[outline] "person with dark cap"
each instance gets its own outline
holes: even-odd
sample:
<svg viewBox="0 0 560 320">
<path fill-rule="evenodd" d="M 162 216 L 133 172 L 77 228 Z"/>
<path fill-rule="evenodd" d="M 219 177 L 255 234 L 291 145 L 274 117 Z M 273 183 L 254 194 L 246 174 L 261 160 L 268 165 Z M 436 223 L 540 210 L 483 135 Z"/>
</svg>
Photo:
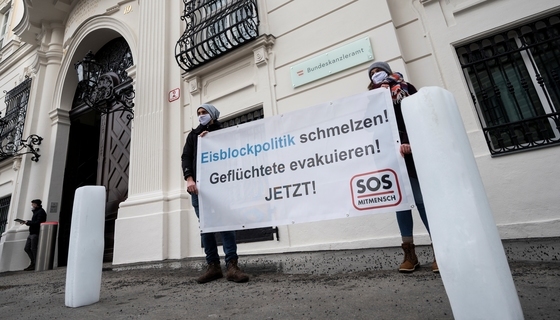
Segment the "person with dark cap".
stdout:
<svg viewBox="0 0 560 320">
<path fill-rule="evenodd" d="M 401 142 L 400 153 L 404 158 L 412 188 L 415 202 L 422 221 L 429 234 L 430 232 L 426 212 L 410 145 L 401 109 L 401 102 L 404 98 L 417 92 L 416 88 L 411 84 L 405 81 L 401 73 L 392 71 L 388 63 L 381 61 L 376 61 L 368 68 L 368 78 L 370 82 L 368 86 L 368 90 L 380 88 L 385 88 L 390 90 L 398 129 Z M 396 212 L 398 224 L 402 239 L 402 248 L 404 252 L 404 259 L 402 263 L 399 267 L 399 272 L 408 273 L 415 271 L 419 266 L 418 259 L 415 252 L 415 248 L 413 236 L 413 219 L 411 210 L 405 210 Z M 439 269 L 434 254 L 434 260 L 431 267 L 434 273 L 438 273 Z"/>
<path fill-rule="evenodd" d="M 42 206 L 42 200 L 36 199 L 31 201 L 32 210 L 33 214 L 31 220 L 26 220 L 23 224 L 29 226 L 29 235 L 26 242 L 24 249 L 31 261 L 30 265 L 23 270 L 27 271 L 31 271 L 35 270 L 35 266 L 37 253 L 38 243 L 40 228 L 40 224 L 46 221 L 46 213 Z"/>
<path fill-rule="evenodd" d="M 196 213 L 197 217 L 200 218 L 199 213 L 198 188 L 196 182 L 197 148 L 197 139 L 204 136 L 209 132 L 221 129 L 221 124 L 218 120 L 220 113 L 213 105 L 207 104 L 203 104 L 197 109 L 197 113 L 200 125 L 188 134 L 181 158 L 184 179 L 187 181 L 187 191 L 191 196 L 191 201 Z M 237 243 L 236 245 L 235 231 L 224 231 L 220 233 L 223 244 L 223 250 L 225 254 L 226 270 L 226 280 L 240 283 L 249 281 L 248 275 L 242 272 L 238 266 Z M 223 277 L 217 245 L 215 233 L 202 233 L 201 236 L 206 257 L 207 267 L 206 272 L 197 279 L 197 283 L 206 283 Z"/>
</svg>

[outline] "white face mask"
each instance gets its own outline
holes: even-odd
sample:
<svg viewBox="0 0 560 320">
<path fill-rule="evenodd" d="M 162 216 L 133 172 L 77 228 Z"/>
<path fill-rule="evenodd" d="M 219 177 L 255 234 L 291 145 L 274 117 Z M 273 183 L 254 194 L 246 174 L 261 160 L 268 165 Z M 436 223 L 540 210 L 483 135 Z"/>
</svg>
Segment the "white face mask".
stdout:
<svg viewBox="0 0 560 320">
<path fill-rule="evenodd" d="M 385 71 L 381 71 L 374 73 L 371 78 L 374 83 L 377 84 L 383 81 L 388 75 Z"/>
<path fill-rule="evenodd" d="M 210 115 L 208 114 L 204 114 L 197 117 L 199 118 L 199 122 L 203 125 L 207 125 L 212 119 Z"/>
</svg>

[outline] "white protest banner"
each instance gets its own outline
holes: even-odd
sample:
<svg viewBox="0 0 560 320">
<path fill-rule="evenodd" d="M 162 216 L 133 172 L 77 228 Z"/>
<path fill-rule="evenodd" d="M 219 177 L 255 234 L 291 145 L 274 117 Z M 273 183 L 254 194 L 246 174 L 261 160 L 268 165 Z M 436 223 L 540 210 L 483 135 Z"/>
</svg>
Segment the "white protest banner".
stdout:
<svg viewBox="0 0 560 320">
<path fill-rule="evenodd" d="M 404 161 L 399 152 L 400 141 L 389 90 L 378 89 L 361 94 L 287 113 L 212 132 L 198 139 L 197 173 L 200 207 L 200 227 L 202 232 L 210 232 L 247 229 L 341 218 L 410 209 L 414 202 Z"/>
</svg>

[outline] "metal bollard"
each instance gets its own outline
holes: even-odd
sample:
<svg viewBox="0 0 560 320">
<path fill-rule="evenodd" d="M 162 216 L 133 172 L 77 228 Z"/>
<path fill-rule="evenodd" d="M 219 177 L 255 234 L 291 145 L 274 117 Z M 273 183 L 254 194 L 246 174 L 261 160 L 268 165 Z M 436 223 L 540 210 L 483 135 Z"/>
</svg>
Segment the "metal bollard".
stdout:
<svg viewBox="0 0 560 320">
<path fill-rule="evenodd" d="M 36 262 L 36 266 L 35 271 L 41 271 L 53 269 L 54 257 L 56 240 L 57 232 L 58 222 L 52 221 L 46 221 L 48 222 L 41 223 L 38 244 Z"/>
</svg>

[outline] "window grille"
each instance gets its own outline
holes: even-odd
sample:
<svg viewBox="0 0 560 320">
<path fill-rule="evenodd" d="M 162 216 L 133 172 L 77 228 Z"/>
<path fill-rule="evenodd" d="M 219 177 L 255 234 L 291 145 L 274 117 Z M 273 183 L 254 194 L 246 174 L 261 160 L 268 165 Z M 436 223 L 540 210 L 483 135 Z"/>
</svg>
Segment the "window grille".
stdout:
<svg viewBox="0 0 560 320">
<path fill-rule="evenodd" d="M 7 223 L 8 216 L 11 199 L 11 195 L 1 198 L 0 199 L 0 239 L 5 230 Z"/>
<path fill-rule="evenodd" d="M 6 93 L 5 99 L 6 107 L 6 113 L 4 117 L 0 119 L 0 161 L 12 156 L 21 149 L 25 142 L 22 138 L 31 86 L 31 78 L 28 78 L 13 89 Z"/>
<path fill-rule="evenodd" d="M 236 117 L 223 120 L 223 122 L 221 119 L 222 127 L 225 128 L 232 126 L 235 126 L 244 123 L 264 118 L 263 108 L 259 108 L 261 109 L 256 110 L 240 115 Z"/>
<path fill-rule="evenodd" d="M 183 0 L 185 6 L 181 19 L 186 22 L 186 28 L 176 45 L 176 59 L 180 67 L 186 71 L 192 70 L 258 37 L 258 27 L 259 23 L 257 5 L 257 0 Z"/>
<path fill-rule="evenodd" d="M 278 227 L 264 227 L 260 228 L 241 230 L 236 230 L 236 243 L 244 243 L 275 240 L 279 241 Z M 235 126 L 240 124 L 258 120 L 264 118 L 263 107 L 258 109 L 242 114 L 232 118 L 221 120 L 222 126 L 224 128 Z M 222 245 L 221 237 L 216 238 L 218 244 Z"/>
<path fill-rule="evenodd" d="M 560 144 L 560 14 L 554 15 L 526 24 L 456 48 L 457 54 L 462 68 L 491 154 L 500 155 L 525 150 Z"/>
</svg>

